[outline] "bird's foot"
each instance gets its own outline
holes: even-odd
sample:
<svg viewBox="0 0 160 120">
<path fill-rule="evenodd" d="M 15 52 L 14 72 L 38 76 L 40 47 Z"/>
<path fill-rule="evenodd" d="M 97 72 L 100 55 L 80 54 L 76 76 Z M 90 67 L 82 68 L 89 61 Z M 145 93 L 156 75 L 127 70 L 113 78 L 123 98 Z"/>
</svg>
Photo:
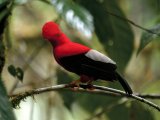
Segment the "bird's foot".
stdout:
<svg viewBox="0 0 160 120">
<path fill-rule="evenodd" d="M 89 90 L 94 90 L 96 88 L 91 84 L 87 84 L 88 87 L 86 88 Z"/>
<path fill-rule="evenodd" d="M 80 82 L 85 84 L 87 85 L 82 85 L 80 86 L 84 89 L 93 90 L 94 88 L 92 84 L 92 83 L 94 80 L 94 78 L 90 76 L 85 75 L 81 75 L 80 80 Z"/>
<path fill-rule="evenodd" d="M 81 84 L 80 87 L 87 90 L 94 90 L 96 88 L 91 84 L 85 84 L 87 85 Z"/>
<path fill-rule="evenodd" d="M 87 90 L 94 90 L 95 89 L 93 85 L 92 86 L 92 81 L 94 80 L 89 80 L 85 83 L 87 84 L 85 85 L 79 83 L 83 83 L 81 80 L 83 79 L 79 79 L 74 81 L 73 80 L 70 84 L 69 82 L 69 86 L 73 91 L 77 91 L 80 87 Z"/>
<path fill-rule="evenodd" d="M 73 91 L 77 91 L 80 87 L 80 80 L 76 80 L 70 83 L 69 84 L 69 85 Z"/>
</svg>

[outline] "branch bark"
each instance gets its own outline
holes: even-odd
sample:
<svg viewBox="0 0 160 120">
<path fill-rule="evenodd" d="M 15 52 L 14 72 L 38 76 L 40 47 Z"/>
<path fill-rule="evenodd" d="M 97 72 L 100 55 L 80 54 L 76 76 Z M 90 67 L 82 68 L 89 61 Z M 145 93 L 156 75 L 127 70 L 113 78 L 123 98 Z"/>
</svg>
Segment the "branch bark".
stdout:
<svg viewBox="0 0 160 120">
<path fill-rule="evenodd" d="M 94 85 L 93 84 L 94 90 L 91 90 L 87 89 L 87 85 L 80 85 L 81 88 L 77 89 L 77 92 L 87 92 L 93 94 L 91 93 L 100 94 L 115 96 L 124 97 L 134 99 L 150 106 L 159 111 L 160 111 L 160 107 L 152 102 L 146 99 L 144 99 L 148 96 L 144 95 L 145 98 L 141 98 L 144 96 L 142 95 L 135 94 L 129 95 L 127 94 L 123 91 L 107 87 Z M 52 86 L 50 87 L 40 88 L 32 90 L 25 92 L 10 96 L 10 101 L 11 101 L 14 108 L 15 108 L 20 105 L 21 100 L 23 100 L 30 96 L 37 95 L 35 94 L 40 94 L 46 92 L 53 91 L 66 90 L 66 89 L 72 91 L 73 91 L 73 86 L 71 86 L 68 84 L 61 84 L 59 85 Z M 70 89 L 71 87 L 72 89 Z"/>
</svg>

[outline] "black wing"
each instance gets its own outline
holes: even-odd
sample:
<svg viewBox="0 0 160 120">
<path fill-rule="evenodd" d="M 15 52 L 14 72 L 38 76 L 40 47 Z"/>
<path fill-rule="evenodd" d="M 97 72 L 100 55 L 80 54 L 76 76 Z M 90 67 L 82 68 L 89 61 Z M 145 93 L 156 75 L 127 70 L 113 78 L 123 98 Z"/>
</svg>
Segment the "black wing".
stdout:
<svg viewBox="0 0 160 120">
<path fill-rule="evenodd" d="M 62 66 L 69 71 L 73 72 L 79 75 L 86 75 L 91 76 L 95 78 L 95 80 L 98 79 L 107 80 L 109 81 L 118 80 L 126 92 L 126 93 L 131 94 L 132 94 L 132 90 L 126 80 L 122 77 L 115 71 L 117 67 L 116 66 L 115 62 L 111 60 L 111 59 L 95 50 L 91 50 L 85 54 L 76 55 L 68 57 L 61 58 L 59 61 Z"/>
<path fill-rule="evenodd" d="M 59 61 L 62 66 L 66 69 L 71 72 L 73 72 L 79 75 L 86 75 L 94 77 L 95 79 L 110 80 L 108 81 L 116 80 L 116 75 L 115 71 L 117 67 L 116 66 L 115 62 L 111 60 L 111 59 L 95 50 L 91 50 L 85 54 L 81 54 L 67 57 L 61 58 Z"/>
</svg>

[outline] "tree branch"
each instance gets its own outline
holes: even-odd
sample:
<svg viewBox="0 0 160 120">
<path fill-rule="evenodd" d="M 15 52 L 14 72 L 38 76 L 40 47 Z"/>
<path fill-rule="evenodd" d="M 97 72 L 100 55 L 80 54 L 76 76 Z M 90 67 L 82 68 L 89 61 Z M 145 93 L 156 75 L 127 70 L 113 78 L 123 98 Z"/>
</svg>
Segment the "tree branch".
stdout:
<svg viewBox="0 0 160 120">
<path fill-rule="evenodd" d="M 152 99 L 160 99 L 160 94 L 139 94 L 137 93 L 136 95 L 143 98 Z"/>
<path fill-rule="evenodd" d="M 160 34 L 152 31 L 152 30 L 145 28 L 141 26 L 126 18 L 120 16 L 114 13 L 107 11 L 106 10 L 107 13 L 113 16 L 125 21 L 131 24 L 136 27 L 148 32 L 148 33 L 155 34 L 159 36 L 160 36 Z"/>
<path fill-rule="evenodd" d="M 159 111 L 160 111 L 160 107 L 157 105 L 148 100 L 144 99 L 149 95 L 144 95 L 145 98 L 141 98 L 144 96 L 142 95 L 135 94 L 129 95 L 124 92 L 120 90 L 115 89 L 107 87 L 95 85 L 93 85 L 94 89 L 95 90 L 90 90 L 86 89 L 89 87 L 86 85 L 80 85 L 81 88 L 77 89 L 77 92 L 86 92 L 90 93 L 101 94 L 115 96 L 130 98 L 131 98 L 146 104 L 150 106 Z M 74 87 L 69 84 L 61 84 L 59 85 L 52 86 L 50 87 L 40 88 L 32 90 L 25 92 L 15 95 L 10 96 L 10 101 L 11 101 L 14 108 L 15 108 L 20 105 L 19 104 L 21 101 L 22 100 L 26 99 L 27 97 L 46 92 L 53 91 L 58 91 L 63 89 L 67 90 L 65 89 L 69 90 L 74 91 L 72 90 L 73 88 Z M 72 89 L 70 89 L 71 87 Z"/>
</svg>

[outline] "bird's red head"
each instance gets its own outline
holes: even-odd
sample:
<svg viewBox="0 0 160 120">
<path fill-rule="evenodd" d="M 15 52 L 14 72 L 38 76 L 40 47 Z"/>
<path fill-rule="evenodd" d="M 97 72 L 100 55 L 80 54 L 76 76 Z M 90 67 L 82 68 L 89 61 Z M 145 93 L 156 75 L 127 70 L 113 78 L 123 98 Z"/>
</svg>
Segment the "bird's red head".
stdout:
<svg viewBox="0 0 160 120">
<path fill-rule="evenodd" d="M 61 31 L 58 25 L 55 23 L 51 21 L 47 22 L 46 22 L 42 28 L 42 34 L 44 38 L 50 41 L 55 40 L 53 39 L 61 35 Z"/>
</svg>

